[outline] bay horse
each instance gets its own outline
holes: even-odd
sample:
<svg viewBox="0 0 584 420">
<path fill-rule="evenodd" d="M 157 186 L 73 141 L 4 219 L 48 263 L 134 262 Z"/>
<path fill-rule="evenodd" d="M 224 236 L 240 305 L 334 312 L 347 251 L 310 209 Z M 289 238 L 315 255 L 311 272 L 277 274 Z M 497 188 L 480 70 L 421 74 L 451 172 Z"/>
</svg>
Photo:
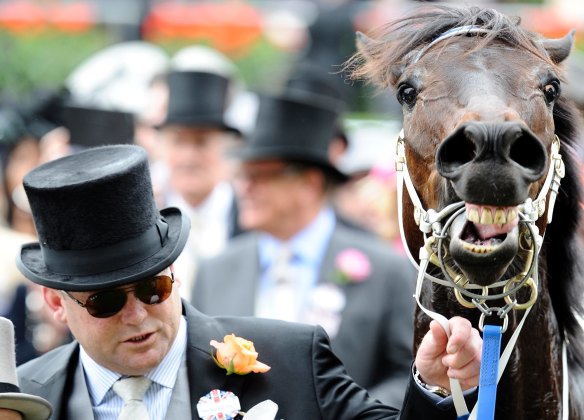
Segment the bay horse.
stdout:
<svg viewBox="0 0 584 420">
<path fill-rule="evenodd" d="M 417 280 L 423 280 L 419 293 L 420 305 L 449 318 L 458 314 L 470 320 L 476 328 L 486 322 L 503 326 L 503 347 L 515 331 L 521 330 L 497 389 L 496 419 L 584 419 L 584 339 L 580 321 L 584 302 L 581 241 L 578 235 L 580 188 L 576 152 L 580 146 L 578 112 L 561 93 L 563 74 L 561 63 L 568 57 L 573 41 L 573 32 L 560 39 L 546 39 L 520 26 L 520 19 L 508 17 L 492 9 L 473 7 L 432 6 L 419 8 L 366 36 L 358 33 L 358 52 L 346 64 L 354 78 L 363 78 L 395 93 L 403 111 L 403 135 L 397 142 L 404 155 L 397 157 L 401 171 L 405 170 L 406 186 L 402 194 L 402 236 L 414 263 L 422 268 L 427 258 L 431 262 Z M 418 307 L 415 319 L 415 351 L 427 329 L 430 318 Z"/>
</svg>

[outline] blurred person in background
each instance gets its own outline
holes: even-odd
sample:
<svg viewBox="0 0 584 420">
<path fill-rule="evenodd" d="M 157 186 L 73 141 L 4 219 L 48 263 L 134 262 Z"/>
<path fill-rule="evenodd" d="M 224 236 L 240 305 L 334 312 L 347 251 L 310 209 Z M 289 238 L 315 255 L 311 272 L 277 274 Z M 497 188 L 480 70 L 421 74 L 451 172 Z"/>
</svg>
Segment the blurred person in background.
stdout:
<svg viewBox="0 0 584 420">
<path fill-rule="evenodd" d="M 347 102 L 349 109 L 353 111 L 362 110 L 363 106 L 360 85 L 352 82 L 347 82 L 342 70 L 343 63 L 356 51 L 355 42 L 355 26 L 353 21 L 359 6 L 352 0 L 320 0 L 318 13 L 316 18 L 308 28 L 309 38 L 307 46 L 302 55 L 303 59 L 312 62 L 329 75 L 339 91 L 342 95 L 343 100 Z"/>
<path fill-rule="evenodd" d="M 329 194 L 347 177 L 329 162 L 329 147 L 339 109 L 331 106 L 331 101 L 320 95 L 287 91 L 284 95 L 261 97 L 256 127 L 244 147 L 235 153 L 241 163 L 234 181 L 240 209 L 239 219 L 242 227 L 251 231 L 233 240 L 220 256 L 201 262 L 192 297 L 193 305 L 207 314 L 266 317 L 322 325 L 332 339 L 332 346 L 352 377 L 375 397 L 386 403 L 400 405 L 412 360 L 413 301 L 411 297 L 415 276 L 408 262 L 392 252 L 388 246 L 371 235 L 339 223 L 329 201 Z"/>
<path fill-rule="evenodd" d="M 329 73 L 312 61 L 306 60 L 300 60 L 292 69 L 285 84 L 284 91 L 292 94 L 296 96 L 306 96 L 310 98 L 317 98 L 326 103 L 331 107 L 339 110 L 339 114 L 334 124 L 332 136 L 328 144 L 328 157 L 332 165 L 338 166 L 341 159 L 346 153 L 349 146 L 346 131 L 343 126 L 343 119 L 347 109 L 347 104 L 342 93 L 339 89 L 335 80 L 336 75 Z M 340 223 L 349 227 L 358 229 L 363 231 L 367 230 L 366 226 L 355 221 L 347 217 L 344 213 L 336 212 L 335 216 Z M 345 182 L 335 186 L 335 189 L 344 189 Z"/>
<path fill-rule="evenodd" d="M 206 47 L 189 47 L 178 52 L 171 62 L 171 71 L 167 74 L 168 94 L 168 108 L 165 118 L 159 128 L 163 159 L 168 169 L 168 188 L 163 193 L 163 206 L 179 207 L 191 219 L 191 229 L 187 245 L 175 263 L 176 274 L 184 281 L 181 292 L 188 300 L 199 260 L 219 254 L 224 248 L 228 240 L 241 232 L 237 219 L 237 211 L 233 189 L 230 182 L 232 170 L 225 154 L 228 149 L 236 145 L 240 137 L 240 131 L 227 118 L 226 114 L 234 93 L 237 75 L 237 69 L 225 56 Z"/>
<path fill-rule="evenodd" d="M 11 107 L 3 106 L 0 112 L 0 178 L 2 182 L 0 186 L 0 207 L 2 211 L 0 226 L 0 268 L 2 275 L 0 282 L 0 314 L 6 314 L 12 302 L 16 288 L 19 284 L 23 284 L 24 278 L 15 267 L 15 259 L 22 244 L 34 240 L 36 234 L 32 217 L 28 209 L 28 202 L 19 197 L 18 191 L 21 185 L 24 174 L 37 165 L 39 156 L 38 141 L 28 134 L 23 116 L 17 111 Z"/>
<path fill-rule="evenodd" d="M 5 204 L 6 211 L 3 215 L 3 222 L 0 226 L 0 266 L 3 274 L 0 283 L 0 312 L 14 323 L 17 346 L 16 363 L 21 364 L 44 353 L 49 350 L 70 340 L 68 329 L 61 324 L 55 322 L 43 302 L 39 287 L 26 281 L 16 268 L 15 261 L 22 244 L 36 241 L 36 232 L 29 204 L 23 189 L 22 181 L 25 174 L 40 164 L 44 157 L 40 143 L 40 139 L 56 127 L 54 121 L 47 115 L 55 111 L 53 98 L 44 95 L 32 98 L 32 104 L 4 107 L 0 112 L 1 163 L 4 194 L 1 199 Z"/>
<path fill-rule="evenodd" d="M 387 242 L 395 249 L 403 254 L 403 247 L 399 231 L 397 208 L 397 191 L 395 161 L 395 143 L 397 124 L 389 122 L 370 120 L 347 120 L 347 126 L 348 148 L 338 161 L 339 168 L 350 177 L 349 181 L 336 190 L 333 199 L 337 212 L 348 220 L 372 232 Z"/>
</svg>

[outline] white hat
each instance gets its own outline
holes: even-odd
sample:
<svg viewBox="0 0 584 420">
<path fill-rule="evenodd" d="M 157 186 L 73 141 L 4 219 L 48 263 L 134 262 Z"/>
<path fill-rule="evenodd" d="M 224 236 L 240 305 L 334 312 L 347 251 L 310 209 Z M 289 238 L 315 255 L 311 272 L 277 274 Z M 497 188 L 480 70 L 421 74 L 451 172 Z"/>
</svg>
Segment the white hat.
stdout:
<svg viewBox="0 0 584 420">
<path fill-rule="evenodd" d="M 394 167 L 394 159 L 396 139 L 401 127 L 401 123 L 394 121 L 367 119 L 349 119 L 344 120 L 345 131 L 348 141 L 348 146 L 347 150 L 341 157 L 338 164 L 340 170 L 349 175 L 355 175 L 362 172 L 367 172 L 376 167 L 390 168 Z"/>
<path fill-rule="evenodd" d="M 20 391 L 16 374 L 15 353 L 14 328 L 12 322 L 6 318 L 0 317 L 0 409 L 10 409 L 21 413 L 24 420 L 47 420 L 50 416 L 52 412 L 52 407 L 50 403 L 44 399 L 40 397 L 22 393 Z"/>
</svg>

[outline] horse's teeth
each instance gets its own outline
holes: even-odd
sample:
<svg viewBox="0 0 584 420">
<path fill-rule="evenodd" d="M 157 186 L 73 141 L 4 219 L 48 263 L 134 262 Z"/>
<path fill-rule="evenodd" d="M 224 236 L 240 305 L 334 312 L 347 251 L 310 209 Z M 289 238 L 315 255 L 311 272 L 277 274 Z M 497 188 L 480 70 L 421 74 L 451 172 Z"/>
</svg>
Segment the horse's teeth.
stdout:
<svg viewBox="0 0 584 420">
<path fill-rule="evenodd" d="M 510 222 L 514 220 L 518 217 L 518 212 L 516 208 L 514 209 L 510 209 L 507 216 L 507 220 Z"/>
<path fill-rule="evenodd" d="M 475 208 L 471 208 L 467 213 L 467 219 L 471 222 L 475 223 L 479 223 L 479 214 L 478 209 Z"/>
<path fill-rule="evenodd" d="M 494 251 L 495 247 L 491 245 L 482 245 L 472 244 L 465 242 L 463 242 L 463 247 L 467 250 L 473 253 L 480 254 L 485 254 Z"/>
<path fill-rule="evenodd" d="M 495 212 L 494 223 L 498 225 L 503 225 L 506 223 L 506 219 L 504 210 L 500 208 L 498 208 Z"/>
<path fill-rule="evenodd" d="M 482 211 L 480 220 L 480 224 L 488 225 L 493 224 L 493 219 L 491 211 L 491 209 L 487 208 L 483 208 Z"/>
</svg>

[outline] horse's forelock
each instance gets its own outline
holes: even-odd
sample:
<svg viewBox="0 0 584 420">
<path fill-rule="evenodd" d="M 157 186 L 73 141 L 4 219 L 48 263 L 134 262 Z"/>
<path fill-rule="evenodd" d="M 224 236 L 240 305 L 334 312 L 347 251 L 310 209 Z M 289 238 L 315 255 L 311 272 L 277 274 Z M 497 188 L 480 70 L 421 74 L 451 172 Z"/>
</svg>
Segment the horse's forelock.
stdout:
<svg viewBox="0 0 584 420">
<path fill-rule="evenodd" d="M 514 47 L 531 53 L 552 64 L 545 51 L 539 43 L 536 35 L 520 26 L 520 17 L 508 17 L 493 9 L 473 7 L 467 8 L 435 5 L 417 9 L 409 15 L 383 26 L 372 32 L 370 41 L 358 43 L 359 51 L 346 63 L 353 78 L 369 80 L 385 88 L 393 86 L 403 71 L 411 61 L 416 52 L 450 29 L 470 25 L 475 25 L 490 31 L 482 37 L 476 49 L 484 47 L 496 38 Z M 456 42 L 456 37 L 444 40 L 444 43 Z"/>
</svg>

